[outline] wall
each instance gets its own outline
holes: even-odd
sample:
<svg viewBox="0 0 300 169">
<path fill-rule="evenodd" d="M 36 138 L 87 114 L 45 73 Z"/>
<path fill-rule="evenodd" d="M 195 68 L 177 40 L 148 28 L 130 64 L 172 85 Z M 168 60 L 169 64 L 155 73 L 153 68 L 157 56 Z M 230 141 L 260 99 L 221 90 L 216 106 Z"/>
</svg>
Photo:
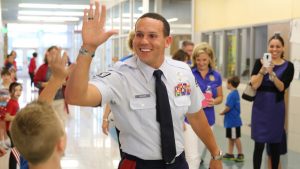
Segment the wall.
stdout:
<svg viewBox="0 0 300 169">
<path fill-rule="evenodd" d="M 2 15 L 1 8 L 2 10 L 1 5 L 1 0 L 0 2 L 0 67 L 1 65 L 1 68 L 4 63 L 4 50 L 3 52 L 4 48 L 4 40 L 2 32 L 2 26 L 3 28 L 2 23 Z"/>
<path fill-rule="evenodd" d="M 300 104 L 300 77 L 299 72 L 300 72 L 299 68 L 300 58 L 300 41 L 297 42 L 299 43 L 293 42 L 290 44 L 290 53 L 291 57 L 290 60 L 294 63 L 295 69 L 295 77 L 290 87 L 289 92 L 290 96 L 289 98 L 288 125 L 289 123 L 288 130 L 288 138 L 289 138 L 288 142 L 289 148 L 295 151 L 300 152 L 300 148 L 299 144 L 300 138 L 300 130 L 299 132 L 300 124 L 300 112 L 299 114 L 300 107 L 299 102 Z M 298 26 L 297 32 L 300 32 L 300 26 Z M 300 19 L 298 19 L 298 20 L 300 24 Z M 298 62 L 298 65 L 295 63 Z"/>
<path fill-rule="evenodd" d="M 273 22 L 276 23 L 269 28 L 268 32 L 279 25 L 275 25 L 283 20 L 288 22 L 300 18 L 300 12 L 299 8 L 300 4 L 300 0 L 250 0 L 218 0 L 214 1 L 204 0 L 196 0 L 195 3 L 194 15 L 195 19 L 195 36 L 201 35 L 201 32 L 208 31 L 219 30 L 229 28 L 243 27 L 253 25 L 265 24 Z M 288 103 L 288 148 L 299 153 L 300 149 L 299 143 L 300 139 L 300 130 L 299 132 L 300 124 L 300 116 L 299 112 L 300 108 L 300 80 L 294 79 L 288 91 L 289 92 Z M 244 125 L 242 129 L 242 133 L 250 135 L 251 130 L 249 126 L 251 119 L 251 103 L 241 100 L 242 110 L 241 114 Z M 296 42 L 292 42 L 286 46 L 290 49 L 290 60 L 294 62 L 297 60 L 300 68 L 300 41 Z M 223 117 L 216 114 L 217 120 L 217 124 L 223 125 Z M 216 112 L 219 113 L 224 107 L 223 103 L 222 105 L 216 106 Z M 224 93 L 224 98 L 226 98 L 228 91 L 225 86 L 224 80 L 223 85 Z M 240 95 L 245 87 L 245 84 L 240 84 L 239 89 Z M 195 39 L 199 39 L 196 36 Z M 298 31 L 300 32 L 300 27 Z"/>
<path fill-rule="evenodd" d="M 214 1 L 204 0 L 196 0 L 195 3 L 195 32 L 212 30 L 216 29 L 256 24 L 283 20 L 287 20 L 292 18 L 296 18 L 300 17 L 300 10 L 296 6 L 300 6 L 300 0 L 250 0 L 218 0 Z"/>
</svg>

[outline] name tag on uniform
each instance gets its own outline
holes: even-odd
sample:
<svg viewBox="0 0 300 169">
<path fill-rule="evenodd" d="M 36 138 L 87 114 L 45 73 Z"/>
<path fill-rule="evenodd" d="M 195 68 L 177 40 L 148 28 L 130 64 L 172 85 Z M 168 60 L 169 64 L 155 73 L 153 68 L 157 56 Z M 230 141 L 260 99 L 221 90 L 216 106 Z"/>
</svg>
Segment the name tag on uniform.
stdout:
<svg viewBox="0 0 300 169">
<path fill-rule="evenodd" d="M 188 83 L 179 83 L 175 88 L 175 96 L 178 97 L 176 96 L 181 96 L 190 95 L 191 91 L 190 84 Z"/>
<path fill-rule="evenodd" d="M 135 95 L 135 98 L 146 98 L 150 97 L 150 94 L 142 94 L 138 95 Z"/>
</svg>

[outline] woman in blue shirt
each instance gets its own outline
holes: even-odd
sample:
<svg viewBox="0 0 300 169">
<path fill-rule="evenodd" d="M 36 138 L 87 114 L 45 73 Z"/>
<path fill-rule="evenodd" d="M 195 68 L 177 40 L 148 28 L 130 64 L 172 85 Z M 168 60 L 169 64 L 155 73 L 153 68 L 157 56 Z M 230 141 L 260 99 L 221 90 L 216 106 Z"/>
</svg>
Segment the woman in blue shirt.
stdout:
<svg viewBox="0 0 300 169">
<path fill-rule="evenodd" d="M 215 69 L 215 58 L 213 50 L 211 46 L 206 43 L 202 43 L 197 45 L 194 50 L 192 56 L 193 66 L 192 71 L 199 86 L 201 90 L 204 95 L 208 87 L 213 96 L 205 99 L 202 103 L 203 109 L 206 115 L 209 124 L 212 128 L 215 123 L 215 116 L 214 105 L 220 104 L 223 99 L 222 84 L 222 80 L 221 76 Z M 185 135 L 185 147 L 186 157 L 189 164 L 190 169 L 198 169 L 200 164 L 203 163 L 203 160 L 205 157 L 207 149 L 204 146 L 204 145 L 198 138 L 191 128 L 187 120 Z"/>
</svg>

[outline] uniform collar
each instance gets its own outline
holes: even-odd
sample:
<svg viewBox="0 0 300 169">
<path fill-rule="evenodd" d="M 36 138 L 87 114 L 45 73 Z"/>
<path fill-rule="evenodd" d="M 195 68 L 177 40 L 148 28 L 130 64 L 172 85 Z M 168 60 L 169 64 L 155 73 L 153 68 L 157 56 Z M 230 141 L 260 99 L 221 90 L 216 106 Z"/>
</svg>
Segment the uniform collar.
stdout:
<svg viewBox="0 0 300 169">
<path fill-rule="evenodd" d="M 138 57 L 135 55 L 133 55 L 133 56 L 125 60 L 126 61 L 122 62 L 130 67 L 135 68 L 137 68 L 137 63 Z"/>
<path fill-rule="evenodd" d="M 138 68 L 140 69 L 146 80 L 148 83 L 153 77 L 154 79 L 153 72 L 157 69 L 155 69 L 144 63 L 138 58 L 137 57 L 137 61 L 136 63 Z M 158 68 L 163 72 L 163 76 L 167 79 L 168 75 L 167 75 L 168 73 L 166 63 L 167 65 L 167 60 L 165 57 L 163 64 Z"/>
</svg>

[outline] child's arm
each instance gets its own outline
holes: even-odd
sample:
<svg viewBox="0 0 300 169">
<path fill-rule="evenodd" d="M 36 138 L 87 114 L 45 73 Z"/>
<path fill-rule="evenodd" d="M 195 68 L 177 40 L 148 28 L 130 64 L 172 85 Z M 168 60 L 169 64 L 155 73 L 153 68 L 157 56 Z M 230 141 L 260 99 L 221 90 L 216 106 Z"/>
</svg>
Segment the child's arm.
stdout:
<svg viewBox="0 0 300 169">
<path fill-rule="evenodd" d="M 8 113 L 6 113 L 5 116 L 4 120 L 7 121 L 12 122 L 10 121 L 14 121 L 13 120 L 15 116 L 16 115 L 11 115 Z"/>
<path fill-rule="evenodd" d="M 4 120 L 10 122 L 14 119 L 15 115 L 19 108 L 19 106 L 17 106 L 11 101 L 9 101 L 6 106 L 6 111 L 5 115 Z"/>
<path fill-rule="evenodd" d="M 51 77 L 47 83 L 48 83 L 41 93 L 40 94 L 38 100 L 50 103 L 52 102 L 55 96 L 58 89 L 62 87 L 62 85 L 65 81 L 66 77 L 69 75 L 70 71 L 70 69 L 66 67 L 66 59 L 62 58 L 60 52 L 61 54 L 61 49 L 60 49 L 56 51 L 55 50 L 48 54 L 50 55 L 49 63 L 48 63 L 50 68 L 51 68 L 52 73 Z"/>
<path fill-rule="evenodd" d="M 225 109 L 220 113 L 220 115 L 224 115 L 228 112 L 230 111 L 230 107 L 226 106 L 225 105 Z"/>
</svg>

